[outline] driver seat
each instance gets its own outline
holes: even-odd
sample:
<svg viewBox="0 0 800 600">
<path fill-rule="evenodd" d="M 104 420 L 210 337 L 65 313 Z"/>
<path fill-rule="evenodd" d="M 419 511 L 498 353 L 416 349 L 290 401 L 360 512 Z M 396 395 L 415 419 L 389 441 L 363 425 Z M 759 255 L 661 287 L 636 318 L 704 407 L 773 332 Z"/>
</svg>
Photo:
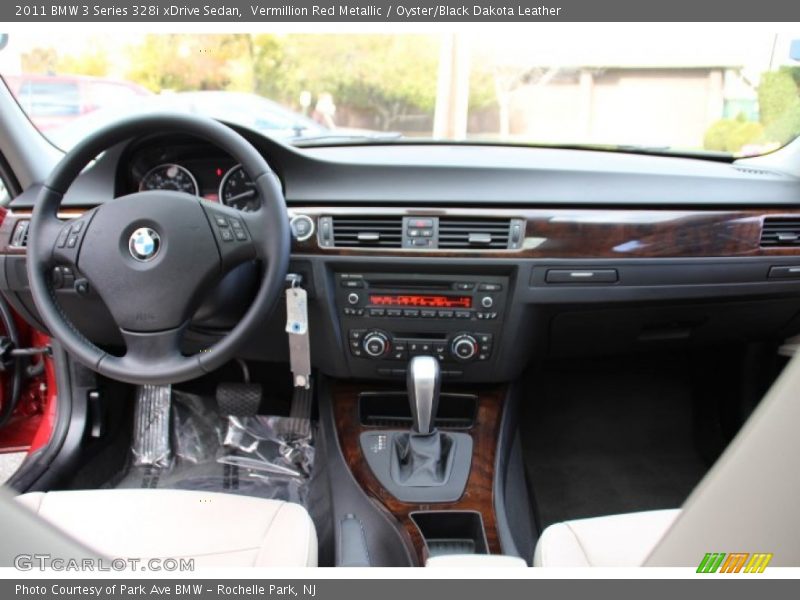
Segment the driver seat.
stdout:
<svg viewBox="0 0 800 600">
<path fill-rule="evenodd" d="M 17 501 L 85 546 L 103 556 L 114 558 L 194 558 L 196 567 L 220 566 L 293 567 L 317 566 L 317 538 L 314 524 L 305 508 L 294 503 L 223 493 L 161 489 L 110 489 L 26 493 L 16 497 Z"/>
</svg>

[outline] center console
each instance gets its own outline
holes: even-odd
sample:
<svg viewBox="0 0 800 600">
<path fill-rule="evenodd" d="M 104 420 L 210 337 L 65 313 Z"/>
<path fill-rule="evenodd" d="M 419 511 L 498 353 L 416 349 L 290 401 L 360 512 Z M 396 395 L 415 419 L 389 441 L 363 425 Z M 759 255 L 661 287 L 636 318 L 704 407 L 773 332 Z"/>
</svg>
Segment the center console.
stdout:
<svg viewBox="0 0 800 600">
<path fill-rule="evenodd" d="M 508 296 L 509 278 L 504 276 L 449 275 L 345 272 L 335 274 L 336 304 L 341 330 L 349 350 L 348 362 L 353 376 L 363 378 L 388 377 L 401 378 L 406 376 L 406 365 L 413 356 L 430 355 L 440 362 L 442 376 L 445 380 L 463 378 L 467 369 L 470 377 L 478 378 L 492 371 Z"/>
</svg>

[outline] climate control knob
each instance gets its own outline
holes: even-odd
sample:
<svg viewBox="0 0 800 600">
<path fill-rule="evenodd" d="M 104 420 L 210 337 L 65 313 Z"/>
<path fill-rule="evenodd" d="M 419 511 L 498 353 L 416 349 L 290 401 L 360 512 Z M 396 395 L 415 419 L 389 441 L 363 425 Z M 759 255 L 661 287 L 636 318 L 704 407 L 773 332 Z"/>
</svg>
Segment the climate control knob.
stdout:
<svg viewBox="0 0 800 600">
<path fill-rule="evenodd" d="M 364 336 L 363 343 L 363 348 L 366 354 L 372 358 L 380 358 L 389 353 L 390 349 L 390 341 L 388 336 L 382 332 L 378 331 L 373 331 L 368 333 Z"/>
<path fill-rule="evenodd" d="M 451 345 L 451 352 L 453 356 L 459 360 L 466 361 L 470 360 L 475 357 L 478 351 L 478 344 L 476 340 L 472 335 L 466 334 L 461 334 L 454 338 Z"/>
</svg>

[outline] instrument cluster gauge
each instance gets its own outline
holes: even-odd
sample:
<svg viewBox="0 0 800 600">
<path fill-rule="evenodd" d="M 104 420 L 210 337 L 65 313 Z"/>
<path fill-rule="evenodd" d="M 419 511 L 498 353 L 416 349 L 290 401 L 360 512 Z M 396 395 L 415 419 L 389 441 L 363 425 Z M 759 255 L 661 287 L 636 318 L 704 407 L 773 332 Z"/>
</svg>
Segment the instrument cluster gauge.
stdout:
<svg viewBox="0 0 800 600">
<path fill-rule="evenodd" d="M 162 190 L 166 190 L 184 192 L 195 196 L 199 195 L 199 189 L 197 181 L 192 173 L 187 169 L 180 165 L 172 163 L 167 163 L 155 167 L 146 173 L 140 182 L 139 191 Z"/>
<path fill-rule="evenodd" d="M 219 197 L 221 203 L 236 209 L 247 212 L 251 212 L 257 210 L 260 206 L 260 201 L 257 190 L 254 183 L 245 172 L 241 165 L 234 165 L 223 177 L 220 184 Z"/>
</svg>

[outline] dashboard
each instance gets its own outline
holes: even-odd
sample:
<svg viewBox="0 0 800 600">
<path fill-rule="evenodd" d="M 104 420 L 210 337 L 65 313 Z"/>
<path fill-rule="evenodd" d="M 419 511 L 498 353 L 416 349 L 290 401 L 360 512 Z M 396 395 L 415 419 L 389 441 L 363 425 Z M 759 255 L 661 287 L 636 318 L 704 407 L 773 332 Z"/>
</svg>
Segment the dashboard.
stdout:
<svg viewBox="0 0 800 600">
<path fill-rule="evenodd" d="M 511 381 L 536 357 L 594 355 L 752 340 L 779 340 L 800 332 L 800 180 L 790 175 L 723 162 L 585 151 L 465 145 L 403 144 L 294 149 L 249 131 L 241 131 L 270 163 L 282 182 L 294 234 L 290 270 L 301 275 L 308 291 L 313 364 L 325 373 L 342 378 L 402 378 L 407 360 L 416 353 L 431 353 L 441 360 L 445 377 L 476 382 Z M 62 203 L 63 217 L 77 216 L 90 207 L 144 189 L 176 189 L 245 211 L 258 209 L 260 200 L 245 172 L 230 157 L 206 143 L 175 132 L 133 140 L 109 150 L 75 182 Z M 189 333 L 187 351 L 199 351 L 220 338 L 245 309 L 258 280 L 258 265 L 248 265 L 218 283 L 196 315 Z M 38 319 L 27 289 L 24 230 L 36 193 L 35 186 L 15 199 L 0 228 L 0 287 L 17 309 L 36 324 Z M 101 297 L 77 298 L 68 276 L 62 272 L 59 298 L 67 314 L 94 340 L 110 346 L 119 343 L 106 323 Z M 242 357 L 286 361 L 283 308 L 264 316 Z"/>
</svg>

